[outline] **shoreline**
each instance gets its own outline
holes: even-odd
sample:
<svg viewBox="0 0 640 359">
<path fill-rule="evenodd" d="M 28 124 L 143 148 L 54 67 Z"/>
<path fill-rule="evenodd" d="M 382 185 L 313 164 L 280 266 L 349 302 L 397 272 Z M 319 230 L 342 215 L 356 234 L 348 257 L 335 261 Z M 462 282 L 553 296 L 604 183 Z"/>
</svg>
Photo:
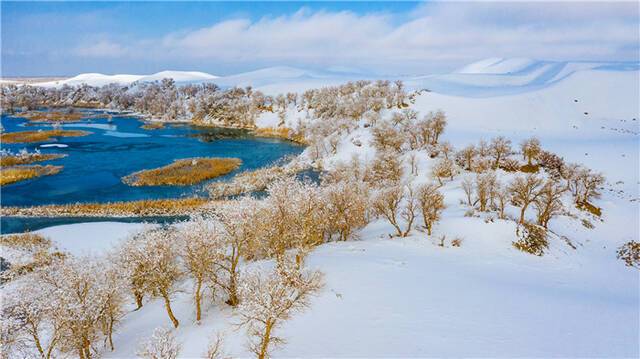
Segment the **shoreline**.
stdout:
<svg viewBox="0 0 640 359">
<path fill-rule="evenodd" d="M 0 207 L 0 216 L 5 217 L 34 218 L 36 217 L 49 218 L 78 217 L 111 217 L 116 218 L 139 217 L 165 217 L 189 215 L 195 212 L 202 207 L 221 201 L 213 201 L 207 198 L 195 197 L 183 198 L 163 199 L 128 201 L 98 203 L 94 202 L 90 203 L 54 204 L 24 207 L 12 206 L 14 207 Z"/>
</svg>

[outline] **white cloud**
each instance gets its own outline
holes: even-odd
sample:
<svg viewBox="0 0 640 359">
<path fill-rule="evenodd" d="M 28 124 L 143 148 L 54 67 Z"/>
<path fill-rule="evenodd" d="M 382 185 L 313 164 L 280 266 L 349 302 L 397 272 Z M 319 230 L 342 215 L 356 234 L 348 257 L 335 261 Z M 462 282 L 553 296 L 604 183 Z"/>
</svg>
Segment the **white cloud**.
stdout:
<svg viewBox="0 0 640 359">
<path fill-rule="evenodd" d="M 127 56 L 129 52 L 124 46 L 117 43 L 106 40 L 102 40 L 95 43 L 88 45 L 80 46 L 76 47 L 74 53 L 80 56 L 87 57 L 96 57 L 101 58 L 105 57 L 112 58 L 117 58 Z"/>
<path fill-rule="evenodd" d="M 522 3 L 518 2 L 476 3 L 426 3 L 407 16 L 378 13 L 361 15 L 350 12 L 311 12 L 303 10 L 287 16 L 264 18 L 254 22 L 244 19 L 227 20 L 193 31 L 169 34 L 164 37 L 127 46 L 105 41 L 77 51 L 84 56 L 144 57 L 153 56 L 158 58 L 242 64 L 255 67 L 275 63 L 324 67 L 335 66 L 361 67 L 386 72 L 420 72 L 453 67 L 485 57 L 527 57 L 554 60 L 638 60 L 638 6 L 637 2 L 623 3 L 610 2 L 604 3 L 550 2 Z"/>
</svg>

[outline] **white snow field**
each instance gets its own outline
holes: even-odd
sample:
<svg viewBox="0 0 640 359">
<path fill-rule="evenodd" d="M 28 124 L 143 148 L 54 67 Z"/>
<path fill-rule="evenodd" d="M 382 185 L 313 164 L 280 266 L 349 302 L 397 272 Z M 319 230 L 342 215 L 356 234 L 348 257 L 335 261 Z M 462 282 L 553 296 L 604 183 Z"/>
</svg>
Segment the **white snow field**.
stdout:
<svg viewBox="0 0 640 359">
<path fill-rule="evenodd" d="M 639 167 L 640 74 L 636 66 L 544 62 L 525 59 L 490 59 L 468 66 L 452 74 L 415 78 L 406 82 L 412 89 L 427 88 L 433 91 L 420 93 L 412 107 L 421 113 L 441 109 L 446 113 L 449 122 L 442 139 L 451 142 L 456 148 L 501 134 L 512 140 L 515 148 L 524 137 L 537 136 L 545 149 L 604 173 L 608 179 L 602 197 L 595 202 L 603 211 L 602 219 L 568 206 L 575 217 L 561 216 L 550 222 L 550 250 L 540 258 L 514 249 L 515 222 L 486 217 L 466 217 L 459 177 L 442 188 L 447 206 L 431 237 L 415 229 L 410 237 L 389 239 L 392 227 L 384 221 L 374 221 L 358 233 L 360 240 L 320 245 L 310 254 L 308 265 L 324 272 L 326 284 L 307 310 L 286 322 L 276 332 L 288 342 L 272 352 L 275 357 L 579 357 L 636 358 L 640 356 L 640 273 L 616 258 L 616 249 L 625 242 L 640 240 Z M 238 318 L 228 306 L 208 304 L 201 323 L 196 325 L 191 284 L 184 282 L 172 305 L 180 324 L 175 334 L 182 345 L 181 357 L 202 357 L 212 334 L 225 333 L 225 352 L 232 357 L 249 357 L 244 328 L 237 328 Z M 114 223 L 64 225 L 40 230 L 63 247 L 75 253 L 108 249 L 141 225 Z M 151 300 L 140 310 L 128 313 L 114 337 L 116 351 L 104 353 L 108 357 L 121 358 L 134 357 L 139 342 L 151 335 L 155 327 L 172 325 L 160 300 Z M 283 92 L 318 86 L 324 80 L 319 74 L 297 73 L 289 68 L 281 68 L 282 84 L 272 71 L 259 86 Z M 357 154 L 363 159 L 372 155 L 368 129 L 361 127 L 340 142 L 337 155 L 326 160 L 326 166 Z M 418 175 L 427 177 L 433 162 L 421 158 Z M 273 119 L 265 116 L 257 122 L 262 126 L 273 125 Z M 439 247 L 434 239 L 446 235 L 445 247 Z M 450 241 L 462 238 L 462 247 L 452 247 Z M 304 115 L 288 113 L 288 123 Z M 594 229 L 583 227 L 582 219 L 592 222 Z M 333 84 L 335 77 L 327 76 L 324 84 Z M 361 147 L 353 145 L 354 138 L 364 143 Z M 295 82 L 298 89 L 286 89 Z M 568 246 L 565 236 L 576 248 Z M 507 210 L 515 214 L 515 206 Z"/>
</svg>

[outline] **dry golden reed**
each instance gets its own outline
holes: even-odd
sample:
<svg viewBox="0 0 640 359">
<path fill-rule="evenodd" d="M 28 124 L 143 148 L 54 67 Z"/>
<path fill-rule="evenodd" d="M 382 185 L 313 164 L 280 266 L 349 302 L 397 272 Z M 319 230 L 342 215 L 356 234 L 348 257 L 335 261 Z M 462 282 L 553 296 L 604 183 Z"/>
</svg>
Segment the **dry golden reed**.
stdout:
<svg viewBox="0 0 640 359">
<path fill-rule="evenodd" d="M 227 174 L 238 168 L 242 162 L 239 158 L 189 158 L 177 160 L 166 166 L 155 169 L 139 171 L 123 178 L 124 182 L 132 186 L 183 185 L 190 185 Z"/>
<path fill-rule="evenodd" d="M 29 164 L 36 162 L 39 162 L 57 159 L 67 156 L 64 154 L 45 154 L 36 153 L 32 154 L 29 154 L 29 156 L 14 155 L 0 156 L 0 166 L 4 167 L 7 166 L 11 166 Z"/>
<path fill-rule="evenodd" d="M 0 171 L 0 186 L 2 186 L 32 178 L 51 175 L 57 174 L 62 170 L 63 166 L 56 166 L 48 165 L 44 166 L 38 165 L 33 166 L 25 166 L 2 168 Z"/>
<path fill-rule="evenodd" d="M 209 202 L 206 198 L 190 197 L 191 198 L 147 200 L 131 201 L 104 203 L 82 203 L 59 205 L 48 205 L 29 207 L 0 207 L 0 214 L 4 216 L 47 217 L 100 217 L 104 216 L 125 217 L 167 216 L 186 215 L 191 213 Z"/>
<path fill-rule="evenodd" d="M 54 137 L 77 137 L 90 135 L 91 132 L 76 130 L 46 130 L 44 131 L 32 131 L 10 132 L 4 132 L 0 134 L 0 142 L 5 143 L 19 143 L 40 142 L 47 141 Z"/>
</svg>

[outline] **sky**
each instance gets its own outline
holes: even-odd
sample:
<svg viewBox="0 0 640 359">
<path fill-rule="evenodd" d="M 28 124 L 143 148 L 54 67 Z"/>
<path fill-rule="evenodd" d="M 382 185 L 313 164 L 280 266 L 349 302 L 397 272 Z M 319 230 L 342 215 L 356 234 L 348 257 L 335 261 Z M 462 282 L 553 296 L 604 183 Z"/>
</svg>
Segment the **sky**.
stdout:
<svg viewBox="0 0 640 359">
<path fill-rule="evenodd" d="M 515 1 L 489 2 L 190 2 L 14 2 L 4 0 L 0 2 L 1 32 L 1 75 L 5 77 L 26 76 L 69 76 L 87 72 L 149 74 L 164 70 L 204 71 L 216 75 L 227 75 L 273 66 L 290 66 L 314 69 L 346 70 L 389 75 L 427 74 L 452 71 L 469 63 L 490 57 L 523 57 L 544 60 L 573 61 L 640 61 L 640 6 L 638 2 Z"/>
</svg>

